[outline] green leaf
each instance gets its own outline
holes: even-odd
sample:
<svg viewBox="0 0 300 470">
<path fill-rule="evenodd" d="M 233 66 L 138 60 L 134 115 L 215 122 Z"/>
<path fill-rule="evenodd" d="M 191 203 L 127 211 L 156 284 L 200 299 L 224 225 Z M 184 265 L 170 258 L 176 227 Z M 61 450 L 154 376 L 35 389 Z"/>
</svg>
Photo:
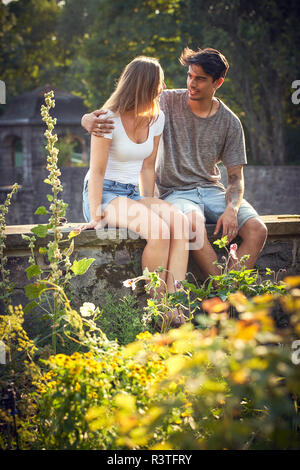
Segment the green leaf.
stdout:
<svg viewBox="0 0 300 470">
<path fill-rule="evenodd" d="M 30 279 L 35 276 L 36 276 L 43 273 L 39 265 L 32 265 L 27 268 L 26 269 L 27 278 Z"/>
<path fill-rule="evenodd" d="M 52 202 L 53 200 L 53 195 L 51 195 L 47 194 L 47 198 L 49 202 Z"/>
<path fill-rule="evenodd" d="M 39 252 L 40 254 L 44 254 L 48 252 L 46 251 L 48 251 L 46 247 L 39 247 Z"/>
<path fill-rule="evenodd" d="M 40 238 L 45 238 L 48 232 L 48 225 L 42 225 L 40 224 L 35 227 L 32 228 L 31 231 L 33 233 Z"/>
<path fill-rule="evenodd" d="M 150 273 L 148 268 L 146 267 L 143 272 L 143 276 L 148 277 L 150 277 Z"/>
<path fill-rule="evenodd" d="M 70 245 L 65 251 L 66 252 L 64 252 L 66 256 L 71 256 L 72 252 L 73 254 L 74 248 L 74 239 L 72 239 Z"/>
<path fill-rule="evenodd" d="M 47 287 L 40 283 L 36 283 L 34 284 L 29 284 L 26 286 L 25 287 L 25 293 L 27 297 L 29 300 L 37 298 L 41 295 L 43 291 L 47 290 Z"/>
<path fill-rule="evenodd" d="M 88 258 L 84 258 L 79 261 L 75 260 L 72 265 L 71 268 L 75 275 L 82 275 L 87 271 L 90 266 L 95 260 L 94 258 L 86 259 Z"/>
<path fill-rule="evenodd" d="M 68 238 L 69 239 L 73 238 L 77 236 L 81 233 L 80 230 L 73 230 L 69 233 Z"/>
<path fill-rule="evenodd" d="M 225 291 L 221 292 L 218 291 L 218 297 L 220 297 L 220 298 L 223 302 L 227 300 L 229 292 Z"/>
<path fill-rule="evenodd" d="M 32 309 L 38 306 L 40 306 L 38 305 L 40 304 L 35 301 L 31 301 L 31 302 L 27 304 L 23 310 L 25 314 L 29 313 Z"/>
<path fill-rule="evenodd" d="M 228 238 L 226 234 L 224 237 L 213 242 L 213 244 L 217 245 L 220 249 L 226 247 L 226 246 L 228 243 Z"/>
<path fill-rule="evenodd" d="M 51 185 L 51 181 L 47 178 L 45 180 L 44 178 L 44 183 Z"/>
<path fill-rule="evenodd" d="M 43 214 L 47 214 L 49 213 L 45 206 L 40 206 L 35 212 L 36 215 L 40 214 L 45 215 Z"/>
</svg>

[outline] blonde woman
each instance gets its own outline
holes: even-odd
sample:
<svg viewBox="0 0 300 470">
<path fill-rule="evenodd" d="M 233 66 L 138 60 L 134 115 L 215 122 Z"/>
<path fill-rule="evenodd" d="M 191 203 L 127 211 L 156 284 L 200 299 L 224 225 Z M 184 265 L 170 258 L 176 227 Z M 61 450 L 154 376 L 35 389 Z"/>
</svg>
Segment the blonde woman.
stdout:
<svg viewBox="0 0 300 470">
<path fill-rule="evenodd" d="M 159 97 L 165 85 L 163 71 L 157 59 L 146 57 L 137 57 L 126 66 L 113 93 L 103 107 L 114 122 L 114 131 L 101 137 L 91 136 L 90 168 L 85 178 L 83 194 L 83 211 L 87 223 L 82 229 L 97 229 L 105 224 L 111 227 L 126 228 L 140 235 L 147 242 L 142 255 L 142 267 L 154 271 L 160 266 L 166 269 L 161 275 L 166 284 L 168 292 L 174 292 L 174 280 L 179 281 L 185 279 L 187 268 L 189 248 L 187 221 L 182 213 L 171 204 L 154 197 L 155 175 L 155 163 L 159 142 L 164 126 L 164 114 L 159 107 Z"/>
</svg>

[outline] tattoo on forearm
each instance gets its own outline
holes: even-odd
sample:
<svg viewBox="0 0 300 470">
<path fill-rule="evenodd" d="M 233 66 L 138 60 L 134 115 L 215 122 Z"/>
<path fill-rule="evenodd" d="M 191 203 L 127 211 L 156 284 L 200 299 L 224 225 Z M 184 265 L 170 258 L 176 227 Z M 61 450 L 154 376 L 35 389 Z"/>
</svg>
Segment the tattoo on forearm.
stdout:
<svg viewBox="0 0 300 470">
<path fill-rule="evenodd" d="M 226 193 L 226 200 L 227 204 L 231 204 L 235 207 L 239 207 L 240 204 L 242 200 L 244 191 L 244 186 L 243 181 L 240 177 L 235 174 L 232 174 L 228 175 L 228 185 Z"/>
</svg>

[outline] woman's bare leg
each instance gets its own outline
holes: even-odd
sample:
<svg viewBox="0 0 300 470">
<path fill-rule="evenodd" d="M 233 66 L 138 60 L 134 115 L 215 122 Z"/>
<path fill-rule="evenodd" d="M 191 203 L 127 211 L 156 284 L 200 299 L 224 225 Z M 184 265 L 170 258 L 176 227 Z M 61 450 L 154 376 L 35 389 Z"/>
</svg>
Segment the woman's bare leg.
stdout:
<svg viewBox="0 0 300 470">
<path fill-rule="evenodd" d="M 105 222 L 108 226 L 113 227 L 126 228 L 136 233 L 146 240 L 147 242 L 142 255 L 142 269 L 148 268 L 150 272 L 156 271 L 159 267 L 168 268 L 168 264 L 170 240 L 170 234 L 169 227 L 161 217 L 139 201 L 132 200 L 125 197 L 118 197 L 108 204 L 104 212 Z M 166 273 L 164 272 L 161 277 L 166 283 Z"/>
<path fill-rule="evenodd" d="M 168 292 L 175 292 L 174 280 L 180 281 L 185 279 L 187 270 L 189 253 L 189 236 L 188 221 L 184 214 L 172 204 L 156 198 L 147 197 L 139 201 L 166 222 L 170 231 L 170 245 L 168 262 L 167 267 L 168 271 L 166 280 Z"/>
</svg>

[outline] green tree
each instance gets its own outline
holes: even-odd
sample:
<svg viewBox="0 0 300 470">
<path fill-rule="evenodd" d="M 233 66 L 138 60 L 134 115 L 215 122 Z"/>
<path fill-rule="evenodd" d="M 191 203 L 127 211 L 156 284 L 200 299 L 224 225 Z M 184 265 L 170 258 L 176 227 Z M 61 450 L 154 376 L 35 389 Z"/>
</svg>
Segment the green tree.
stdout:
<svg viewBox="0 0 300 470">
<path fill-rule="evenodd" d="M 169 88 L 185 86 L 185 75 L 178 59 L 183 48 L 188 45 L 192 48 L 210 46 L 221 50 L 230 61 L 230 69 L 225 83 L 218 91 L 218 96 L 236 112 L 243 122 L 249 147 L 249 162 L 257 164 L 284 164 L 287 160 L 287 151 L 296 157 L 298 150 L 296 131 L 299 124 L 299 108 L 291 102 L 292 82 L 299 79 L 299 31 L 298 24 L 300 6 L 298 0 L 254 0 L 250 2 L 239 0 L 129 0 L 125 3 L 119 0 L 25 0 L 0 5 L 0 78 L 6 82 L 8 99 L 12 96 L 48 83 L 82 96 L 91 109 L 102 105 L 114 89 L 116 81 L 125 65 L 136 56 L 141 54 L 158 57 L 165 71 L 166 83 Z"/>
<path fill-rule="evenodd" d="M 281 0 L 270 0 L 245 2 L 241 0 L 219 0 L 215 1 L 205 0 L 196 3 L 189 0 L 184 1 L 184 24 L 190 26 L 190 32 L 185 31 L 191 43 L 197 43 L 197 35 L 198 18 L 201 18 L 201 46 L 208 46 L 220 49 L 228 58 L 231 66 L 226 84 L 220 91 L 229 99 L 229 103 L 240 116 L 245 126 L 250 145 L 252 162 L 259 164 L 284 164 L 285 160 L 284 126 L 288 114 L 294 116 L 295 111 L 291 109 L 291 84 L 297 77 L 299 70 L 299 30 L 298 26 L 299 14 L 299 2 L 292 0 L 288 2 Z"/>
<path fill-rule="evenodd" d="M 8 99 L 13 96 L 47 83 L 57 86 L 63 73 L 64 67 L 61 43 L 56 32 L 57 21 L 62 9 L 56 0 L 24 0 L 22 1 L 12 2 L 7 5 L 0 4 L 0 20 L 1 28 L 0 37 L 1 41 L 0 72 L 1 79 L 6 82 Z"/>
<path fill-rule="evenodd" d="M 175 62 L 181 48 L 180 39 L 180 4 L 178 0 L 169 1 L 163 0 L 141 1 L 129 0 L 125 3 L 120 0 L 103 0 L 98 4 L 94 22 L 86 34 L 82 45 L 81 54 L 85 61 L 82 72 L 87 88 L 87 103 L 93 107 L 101 106 L 111 93 L 124 66 L 136 56 L 141 55 L 155 56 L 159 58 L 166 73 L 168 86 L 175 86 L 174 74 Z"/>
</svg>

